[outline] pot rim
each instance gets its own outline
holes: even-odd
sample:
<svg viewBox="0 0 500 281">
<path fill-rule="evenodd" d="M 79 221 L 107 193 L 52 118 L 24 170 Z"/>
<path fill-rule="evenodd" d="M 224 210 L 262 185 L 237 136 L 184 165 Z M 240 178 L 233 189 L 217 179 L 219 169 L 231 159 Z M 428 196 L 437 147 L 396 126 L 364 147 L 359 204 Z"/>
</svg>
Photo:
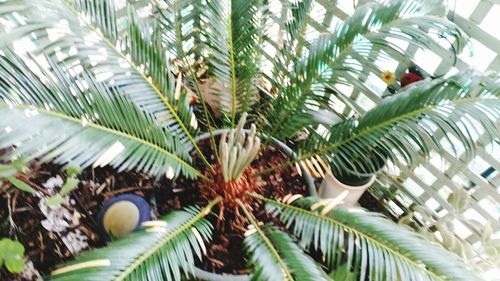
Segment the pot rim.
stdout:
<svg viewBox="0 0 500 281">
<path fill-rule="evenodd" d="M 356 185 L 356 186 L 346 184 L 340 181 L 333 173 L 329 172 L 324 176 L 332 177 L 330 178 L 335 181 L 335 183 L 339 184 L 341 188 L 342 188 L 354 191 L 362 190 L 367 188 L 371 185 L 373 184 L 376 179 L 376 175 L 371 175 L 369 180 L 365 183 L 360 185 Z"/>
</svg>

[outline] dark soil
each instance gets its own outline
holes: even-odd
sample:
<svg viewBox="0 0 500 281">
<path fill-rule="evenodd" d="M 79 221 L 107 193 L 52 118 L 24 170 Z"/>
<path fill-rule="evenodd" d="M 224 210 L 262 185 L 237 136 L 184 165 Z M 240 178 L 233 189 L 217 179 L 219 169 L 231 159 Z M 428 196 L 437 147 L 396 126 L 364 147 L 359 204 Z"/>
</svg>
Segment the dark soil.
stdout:
<svg viewBox="0 0 500 281">
<path fill-rule="evenodd" d="M 173 194 L 171 184 L 165 180 L 154 180 L 143 174 L 133 172 L 117 173 L 110 168 L 100 169 L 93 169 L 89 168 L 81 173 L 79 187 L 70 194 L 70 203 L 62 205 L 73 215 L 75 219 L 67 230 L 61 233 L 52 232 L 45 229 L 40 222 L 47 218 L 41 211 L 39 205 L 40 198 L 16 189 L 10 189 L 10 201 L 6 192 L 2 190 L 0 198 L 0 236 L 15 238 L 21 242 L 26 249 L 25 255 L 33 262 L 35 267 L 43 275 L 49 273 L 55 266 L 75 255 L 66 247 L 62 240 L 67 233 L 78 229 L 87 239 L 89 248 L 105 246 L 105 242 L 98 236 L 96 217 L 105 200 L 115 195 L 123 193 L 134 193 L 156 203 L 153 207 L 156 214 L 164 214 L 173 209 L 180 208 L 179 197 Z M 24 180 L 37 190 L 45 190 L 42 184 L 52 177 L 59 175 L 65 180 L 63 168 L 57 165 L 44 164 L 39 167 L 33 167 Z M 24 280 L 7 274 L 4 269 L 0 269 L 0 280 Z M 11 226 L 8 221 L 8 203 L 11 207 L 13 220 L 15 227 Z"/>
<path fill-rule="evenodd" d="M 212 237 L 213 239 L 207 248 L 207 255 L 201 264 L 197 264 L 201 268 L 211 272 L 223 273 L 242 274 L 248 273 L 246 252 L 244 252 L 242 232 L 237 230 L 232 230 L 226 227 L 224 231 L 215 228 Z M 307 195 L 307 188 L 302 178 L 294 167 L 290 167 L 267 175 L 257 176 L 256 180 L 262 184 L 260 191 L 261 195 L 272 198 L 277 198 L 282 197 L 290 193 Z M 279 150 L 273 147 L 269 147 L 252 163 L 252 167 L 258 172 L 262 171 L 271 166 L 276 165 L 284 161 L 287 157 Z M 198 183 L 180 178 L 173 184 L 173 188 L 183 188 L 187 187 L 191 190 L 179 198 L 183 206 L 197 202 L 202 205 L 206 202 L 199 193 Z M 263 205 L 258 202 L 254 201 L 251 206 L 254 215 L 258 220 L 265 221 L 272 221 L 278 225 L 277 220 L 269 216 L 265 211 Z M 200 147 L 205 155 L 211 155 L 209 142 L 200 142 Z M 202 166 L 201 161 L 194 161 L 198 164 L 197 168 L 201 171 L 205 171 L 206 167 Z M 217 222 L 217 218 L 213 216 L 209 218 L 215 226 Z M 209 161 L 213 162 L 216 160 L 212 157 Z"/>
<path fill-rule="evenodd" d="M 7 190 L 7 186 L 0 188 L 0 237 L 17 238 L 26 247 L 26 255 L 33 263 L 35 268 L 43 275 L 48 274 L 57 265 L 75 256 L 61 240 L 68 232 L 78 229 L 87 237 L 88 246 L 85 250 L 105 246 L 105 241 L 98 236 L 96 219 L 98 212 L 105 201 L 115 195 L 126 193 L 132 193 L 145 197 L 150 203 L 156 216 L 160 217 L 173 210 L 194 204 L 203 204 L 207 201 L 199 193 L 198 182 L 181 177 L 172 182 L 164 178 L 156 179 L 140 173 L 132 172 L 118 173 L 110 168 L 88 169 L 83 171 L 79 177 L 80 181 L 79 187 L 70 194 L 70 203 L 63 206 L 77 218 L 64 233 L 49 232 L 40 223 L 46 217 L 40 210 L 39 204 L 40 198 L 11 188 Z M 207 246 L 207 255 L 198 266 L 210 272 L 239 274 L 248 273 L 246 255 L 244 251 L 242 233 L 237 230 L 222 230 L 214 229 L 213 239 Z M 307 187 L 294 166 L 270 174 L 255 177 L 262 185 L 260 194 L 267 197 L 278 198 L 290 193 L 307 195 Z M 40 192 L 48 193 L 42 185 L 50 178 L 59 175 L 65 180 L 65 175 L 61 166 L 50 164 L 44 164 L 40 166 L 33 166 L 28 174 L 24 175 L 22 179 Z M 275 147 L 268 147 L 251 165 L 257 172 L 284 161 L 287 157 Z M 279 226 L 279 222 L 267 214 L 260 202 L 252 201 L 251 206 L 255 217 L 262 221 L 272 221 Z M 0 272 L 0 280 L 28 280 L 9 274 L 2 268 Z M 360 201 L 368 205 L 377 206 L 377 202 L 366 194 Z M 209 143 L 201 141 L 200 145 L 205 155 L 211 155 Z M 207 168 L 195 159 L 198 168 L 202 173 Z M 11 217 L 15 227 L 9 224 L 9 205 L 11 210 Z M 213 216 L 208 218 L 215 225 L 218 219 Z M 213 154 L 208 161 L 215 162 Z"/>
<path fill-rule="evenodd" d="M 46 217 L 40 210 L 39 204 L 40 198 L 13 188 L 7 190 L 7 186 L 0 190 L 0 237 L 8 237 L 18 239 L 26 247 L 26 255 L 33 263 L 35 268 L 43 275 L 48 274 L 57 265 L 75 256 L 65 245 L 61 239 L 69 232 L 78 229 L 87 237 L 89 246 L 84 250 L 104 246 L 105 242 L 98 235 L 96 217 L 103 203 L 112 196 L 124 193 L 133 193 L 145 197 L 151 204 L 155 214 L 159 217 L 175 209 L 194 204 L 203 204 L 205 200 L 200 195 L 197 187 L 199 183 L 182 177 L 172 181 L 165 179 L 155 179 L 136 172 L 128 172 L 118 173 L 109 167 L 96 169 L 88 168 L 79 176 L 80 182 L 79 187 L 70 194 L 70 203 L 63 206 L 79 219 L 73 221 L 65 232 L 59 233 L 48 231 L 40 224 Z M 247 262 L 243 248 L 242 232 L 236 231 L 221 231 L 214 229 L 213 239 L 207 248 L 207 256 L 199 266 L 207 271 L 233 273 L 247 273 Z M 282 197 L 290 193 L 306 194 L 306 186 L 295 168 L 291 167 L 258 178 L 262 185 L 261 194 L 270 197 Z M 23 180 L 39 191 L 47 193 L 42 184 L 52 177 L 59 175 L 65 180 L 65 174 L 61 166 L 49 164 L 31 167 L 30 172 L 22 176 Z M 277 149 L 270 147 L 260 155 L 252 165 L 255 170 L 260 171 L 285 160 L 286 156 Z M 252 208 L 257 219 L 265 221 L 274 220 L 269 218 L 261 204 L 253 201 Z M 20 277 L 9 274 L 4 269 L 0 269 L 0 280 L 27 280 Z M 207 142 L 202 142 L 200 146 L 209 155 L 210 148 Z M 10 206 L 12 220 L 16 227 L 10 226 L 8 206 Z M 200 161 L 195 161 L 201 171 L 205 170 Z M 217 219 L 213 216 L 208 218 L 215 224 Z M 211 161 L 215 162 L 212 155 Z"/>
</svg>

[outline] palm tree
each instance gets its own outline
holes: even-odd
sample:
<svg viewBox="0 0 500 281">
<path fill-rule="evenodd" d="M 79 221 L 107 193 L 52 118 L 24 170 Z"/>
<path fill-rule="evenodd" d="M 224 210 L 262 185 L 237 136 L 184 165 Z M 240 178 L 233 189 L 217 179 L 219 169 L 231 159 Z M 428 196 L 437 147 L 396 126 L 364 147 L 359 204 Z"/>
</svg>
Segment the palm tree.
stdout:
<svg viewBox="0 0 500 281">
<path fill-rule="evenodd" d="M 85 253 L 52 273 L 50 280 L 177 280 L 200 273 L 193 261 L 202 258 L 213 227 L 206 218 L 214 208 L 219 217 L 228 216 L 232 225 L 249 227 L 242 235 L 253 273 L 238 278 L 258 280 L 325 280 L 348 275 L 361 280 L 476 280 L 476 276 L 455 255 L 376 214 L 357 209 L 333 208 L 335 204 L 312 196 L 289 195 L 284 198 L 267 198 L 262 196 L 252 180 L 254 172 L 249 164 L 259 152 L 275 140 L 291 143 L 296 151 L 295 158 L 269 171 L 311 159 L 322 159 L 339 173 L 369 174 L 378 171 L 380 156 L 386 157 L 395 165 L 414 165 L 432 150 L 443 151 L 446 146 L 462 145 L 471 156 L 475 145 L 468 125 L 473 119 L 494 138 L 498 136 L 500 77 L 468 71 L 446 78 L 420 82 L 383 101 L 364 115 L 346 119 L 329 101 L 333 95 L 350 105 L 349 97 L 342 95 L 341 85 L 354 86 L 362 91 L 370 88 L 364 77 L 385 71 L 372 62 L 374 58 L 395 59 L 408 66 L 412 63 L 393 40 L 400 40 L 417 47 L 431 50 L 439 44 L 433 34 L 452 42 L 454 50 L 461 51 L 467 40 L 466 34 L 455 25 L 443 18 L 444 10 L 440 1 L 424 0 L 417 1 L 397 0 L 362 6 L 346 21 L 310 43 L 305 38 L 313 1 L 294 1 L 285 8 L 291 17 L 280 22 L 285 34 L 272 61 L 272 70 L 265 71 L 266 51 L 261 47 L 269 37 L 269 26 L 273 17 L 266 0 L 118 1 L 62 0 L 8 0 L 0 2 L 2 37 L 0 57 L 0 129 L 0 148 L 14 147 L 2 158 L 46 161 L 84 167 L 110 165 L 120 171 L 133 169 L 157 176 L 197 178 L 201 181 L 208 203 L 204 206 L 190 206 L 144 225 L 142 230 L 114 242 L 110 246 Z M 252 201 L 260 201 L 286 228 L 259 222 L 248 207 Z M 201 151 L 197 138 L 206 131 L 217 161 L 213 164 Z M 345 120 L 328 124 L 315 111 L 340 116 Z M 206 167 L 205 173 L 194 167 L 192 150 Z M 307 254 L 312 251 L 321 253 L 323 260 L 316 260 Z M 247 114 L 253 125 L 244 130 Z M 445 142 L 436 140 L 437 133 L 443 133 Z M 200 105 L 190 104 L 196 96 Z"/>
</svg>

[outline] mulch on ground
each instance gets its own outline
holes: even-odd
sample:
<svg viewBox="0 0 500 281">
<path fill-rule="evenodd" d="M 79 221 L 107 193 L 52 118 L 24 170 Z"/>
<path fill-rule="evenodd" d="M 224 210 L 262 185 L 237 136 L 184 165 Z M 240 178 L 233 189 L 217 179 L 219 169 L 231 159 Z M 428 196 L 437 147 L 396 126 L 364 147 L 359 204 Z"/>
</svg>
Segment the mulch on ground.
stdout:
<svg viewBox="0 0 500 281">
<path fill-rule="evenodd" d="M 42 276 L 50 273 L 56 266 L 73 257 L 80 252 L 105 245 L 105 241 L 98 235 L 96 218 L 101 207 L 107 199 L 122 193 L 132 193 L 142 196 L 149 202 L 156 217 L 160 217 L 171 211 L 193 204 L 203 204 L 205 201 L 199 193 L 199 182 L 181 177 L 173 181 L 163 178 L 158 179 L 136 172 L 126 172 L 118 173 L 111 168 L 86 168 L 79 177 L 80 181 L 79 187 L 70 194 L 68 198 L 54 214 L 63 218 L 67 223 L 58 230 L 59 225 L 54 226 L 47 222 L 47 214 L 42 211 L 44 197 L 50 196 L 50 182 L 65 180 L 65 174 L 61 166 L 50 164 L 44 164 L 37 166 L 33 165 L 28 173 L 20 178 L 37 190 L 42 196 L 35 196 L 12 188 L 10 193 L 6 193 L 6 187 L 0 189 L 0 236 L 15 238 L 26 247 L 26 256 L 30 263 L 30 267 L 36 269 Z M 229 230 L 221 231 L 216 228 L 213 233 L 212 240 L 207 246 L 207 256 L 197 265 L 210 272 L 240 274 L 248 273 L 247 259 L 244 250 L 242 232 L 237 230 Z M 272 198 L 282 197 L 290 193 L 307 195 L 307 187 L 295 167 L 291 167 L 260 176 L 256 179 L 262 184 L 260 194 Z M 251 164 L 255 170 L 260 171 L 284 161 L 287 157 L 279 150 L 270 146 Z M 251 207 L 257 219 L 263 221 L 271 221 L 279 226 L 279 222 L 266 213 L 262 204 L 253 201 Z M 3 267 L 0 271 L 0 280 L 35 280 L 37 276 L 29 272 L 23 276 L 8 274 Z M 376 208 L 377 202 L 366 193 L 360 201 Z M 211 155 L 210 147 L 207 141 L 202 141 L 200 146 L 205 155 Z M 199 170 L 203 172 L 206 168 L 195 157 L 194 162 Z M 215 225 L 217 221 L 215 215 L 207 218 Z M 215 162 L 213 154 L 210 161 Z"/>
<path fill-rule="evenodd" d="M 97 234 L 97 214 L 105 201 L 115 195 L 126 193 L 133 193 L 144 197 L 150 203 L 156 216 L 160 217 L 173 210 L 197 203 L 203 202 L 197 189 L 198 182 L 180 177 L 173 182 L 165 178 L 156 179 L 140 173 L 132 172 L 118 173 L 111 168 L 86 168 L 79 177 L 80 181 L 79 187 L 70 194 L 68 200 L 61 206 L 69 225 L 61 231 L 52 231 L 41 223 L 48 218 L 41 210 L 41 198 L 50 195 L 45 186 L 58 177 L 64 181 L 65 174 L 61 166 L 50 164 L 44 164 L 37 166 L 33 165 L 28 173 L 23 175 L 21 179 L 39 191 L 42 196 L 36 196 L 14 189 L 8 194 L 5 188 L 0 191 L 0 236 L 15 238 L 26 247 L 26 256 L 42 276 L 48 274 L 57 265 L 75 256 L 78 252 L 104 246 L 105 242 Z M 204 269 L 215 272 L 242 273 L 248 272 L 246 260 L 242 245 L 242 235 L 236 231 L 222 231 L 214 230 L 213 239 L 207 248 L 207 256 L 199 266 Z M 306 186 L 295 168 L 291 167 L 271 174 L 260 176 L 262 184 L 261 195 L 277 198 L 292 193 L 306 194 Z M 286 156 L 277 149 L 271 147 L 261 153 L 251 166 L 260 171 L 284 160 Z M 261 204 L 255 201 L 252 207 L 257 218 L 261 220 L 269 220 Z M 0 269 L 0 280 L 29 280 L 31 279 L 9 274 L 4 269 Z M 207 154 L 210 149 L 208 143 L 204 142 L 200 145 Z M 78 244 L 75 248 L 64 241 Z M 198 163 L 198 167 L 202 172 L 205 167 Z M 212 216 L 208 219 L 216 223 L 216 218 Z M 33 280 L 37 276 L 30 276 Z"/>
</svg>

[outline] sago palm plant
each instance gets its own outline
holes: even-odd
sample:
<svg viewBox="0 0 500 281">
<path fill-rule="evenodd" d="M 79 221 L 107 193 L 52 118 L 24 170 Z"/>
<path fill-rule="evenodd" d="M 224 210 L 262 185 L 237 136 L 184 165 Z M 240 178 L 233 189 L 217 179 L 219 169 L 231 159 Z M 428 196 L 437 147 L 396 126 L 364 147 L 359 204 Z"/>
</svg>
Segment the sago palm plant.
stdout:
<svg viewBox="0 0 500 281">
<path fill-rule="evenodd" d="M 198 179 L 207 205 L 190 206 L 143 225 L 142 229 L 101 249 L 88 252 L 52 272 L 50 280 L 173 280 L 202 275 L 195 265 L 196 259 L 202 259 L 213 228 L 207 218 L 213 211 L 219 218 L 218 228 L 233 227 L 243 238 L 252 274 L 231 278 L 259 280 L 323 280 L 348 278 L 364 280 L 473 280 L 477 278 L 455 255 L 378 215 L 359 209 L 334 208 L 338 200 L 320 200 L 312 189 L 310 198 L 291 194 L 281 198 L 267 198 L 261 195 L 251 163 L 267 146 L 282 141 L 295 148 L 289 162 L 269 168 L 266 173 L 301 162 L 322 161 L 336 173 L 366 175 L 379 171 L 381 158 L 386 158 L 394 165 L 411 166 L 432 150 L 443 151 L 447 147 L 463 146 L 470 155 L 476 144 L 470 130 L 484 130 L 498 138 L 500 76 L 468 71 L 443 79 L 421 81 L 383 101 L 364 115 L 342 116 L 331 101 L 333 96 L 350 105 L 349 97 L 342 94 L 342 84 L 364 91 L 371 87 L 365 78 L 371 74 L 378 77 L 384 70 L 372 61 L 394 59 L 405 65 L 413 64 L 396 42 L 405 42 L 411 46 L 432 50 L 439 45 L 439 37 L 451 42 L 457 52 L 466 44 L 467 35 L 455 25 L 442 17 L 445 11 L 440 0 L 396 0 L 359 7 L 353 15 L 330 32 L 310 41 L 305 39 L 313 0 L 283 2 L 284 17 L 277 19 L 266 0 L 121 1 L 61 0 L 5 0 L 0 2 L 0 24 L 2 28 L 0 47 L 0 148 L 10 148 L 2 156 L 4 160 L 25 159 L 88 167 L 112 166 L 119 172 L 133 169 L 158 177 Z M 277 42 L 271 69 L 267 68 L 268 55 L 262 47 L 270 38 L 269 25 L 276 20 L 284 31 L 283 42 Z M 275 223 L 258 221 L 250 206 L 259 201 L 276 218 Z M 198 141 L 203 132 L 210 141 L 214 160 L 203 154 Z M 203 172 L 193 164 L 193 154 L 205 167 Z"/>
</svg>

